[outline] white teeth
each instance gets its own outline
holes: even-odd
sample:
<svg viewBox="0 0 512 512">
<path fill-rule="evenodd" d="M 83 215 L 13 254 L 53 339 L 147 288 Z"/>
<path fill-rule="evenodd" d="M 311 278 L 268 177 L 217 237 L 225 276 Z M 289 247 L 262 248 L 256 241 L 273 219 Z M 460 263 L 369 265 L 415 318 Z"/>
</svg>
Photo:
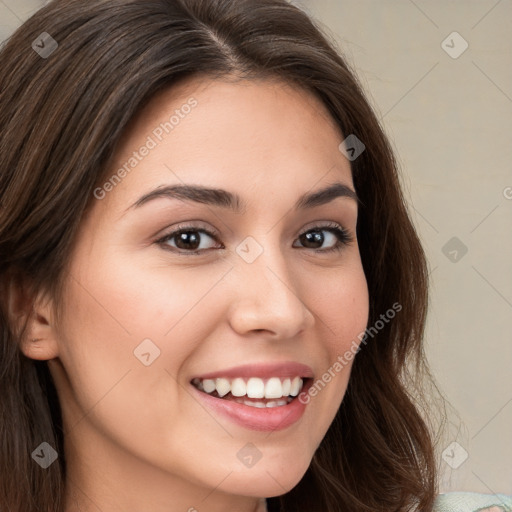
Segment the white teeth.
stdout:
<svg viewBox="0 0 512 512">
<path fill-rule="evenodd" d="M 264 396 L 268 399 L 273 398 L 280 398 L 283 396 L 281 380 L 277 377 L 273 377 L 268 380 L 265 386 Z"/>
<path fill-rule="evenodd" d="M 232 383 L 231 386 L 231 392 L 233 396 L 238 397 L 244 396 L 246 395 L 247 387 L 244 380 L 241 378 L 235 378 Z"/>
<path fill-rule="evenodd" d="M 235 378 L 231 380 L 226 378 L 206 379 L 202 380 L 197 378 L 193 379 L 192 384 L 200 390 L 210 394 L 217 392 L 218 396 L 222 398 L 231 392 L 231 396 L 236 398 L 245 397 L 256 399 L 271 399 L 267 402 L 260 402 L 250 401 L 249 405 L 256 407 L 273 407 L 281 405 L 286 405 L 292 398 L 297 396 L 303 387 L 303 379 L 297 376 L 292 379 L 286 378 L 272 377 L 266 380 L 255 377 L 249 378 L 247 381 L 243 378 Z M 241 399 L 236 401 L 242 403 L 246 403 Z"/>
<path fill-rule="evenodd" d="M 215 387 L 220 397 L 224 396 L 231 391 L 231 385 L 229 380 L 224 378 L 217 378 L 215 382 Z"/>
<path fill-rule="evenodd" d="M 215 389 L 215 381 L 210 379 L 206 379 L 202 381 L 203 389 L 206 393 L 212 393 Z"/>
<path fill-rule="evenodd" d="M 252 402 L 248 400 L 245 400 L 244 403 L 246 405 L 258 408 L 264 408 L 266 407 L 265 403 L 261 402 Z"/>
<path fill-rule="evenodd" d="M 299 377 L 295 377 L 291 383 L 290 395 L 293 396 L 297 396 L 301 388 L 302 388 L 303 382 Z"/>
<path fill-rule="evenodd" d="M 250 398 L 263 398 L 265 393 L 265 385 L 262 379 L 258 378 L 250 378 L 247 383 L 247 396 Z"/>
<path fill-rule="evenodd" d="M 265 408 L 270 408 L 282 406 L 287 405 L 289 402 L 286 400 L 272 400 L 266 403 L 262 402 L 258 402 L 246 400 L 242 400 L 238 399 L 240 400 L 235 400 L 239 403 L 242 403 L 249 406 L 260 408 L 267 407 Z"/>
<path fill-rule="evenodd" d="M 291 379 L 288 378 L 284 380 L 282 384 L 282 396 L 288 396 L 290 395 L 291 383 Z"/>
</svg>

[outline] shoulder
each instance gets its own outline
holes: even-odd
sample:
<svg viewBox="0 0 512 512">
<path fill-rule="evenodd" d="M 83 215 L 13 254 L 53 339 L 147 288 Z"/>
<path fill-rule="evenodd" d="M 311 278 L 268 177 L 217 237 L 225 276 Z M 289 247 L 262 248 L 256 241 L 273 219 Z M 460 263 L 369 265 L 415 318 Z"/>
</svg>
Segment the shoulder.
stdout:
<svg viewBox="0 0 512 512">
<path fill-rule="evenodd" d="M 512 496 L 503 494 L 485 494 L 470 492 L 447 492 L 449 493 L 439 494 L 436 499 L 434 509 L 435 512 L 512 512 Z"/>
</svg>

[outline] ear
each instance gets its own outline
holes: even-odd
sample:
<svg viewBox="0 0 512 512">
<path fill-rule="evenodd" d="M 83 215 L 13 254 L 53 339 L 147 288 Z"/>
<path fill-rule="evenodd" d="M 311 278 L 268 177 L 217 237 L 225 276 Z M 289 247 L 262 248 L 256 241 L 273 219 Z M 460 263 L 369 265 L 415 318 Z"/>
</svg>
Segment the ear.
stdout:
<svg viewBox="0 0 512 512">
<path fill-rule="evenodd" d="M 28 280 L 17 275 L 9 278 L 4 289 L 5 296 L 7 300 L 7 311 L 9 320 L 18 339 L 20 349 L 27 358 L 38 360 L 49 360 L 58 357 L 58 346 L 54 318 L 53 301 L 41 293 L 35 295 L 31 292 Z M 26 329 L 22 329 L 26 324 Z"/>
</svg>

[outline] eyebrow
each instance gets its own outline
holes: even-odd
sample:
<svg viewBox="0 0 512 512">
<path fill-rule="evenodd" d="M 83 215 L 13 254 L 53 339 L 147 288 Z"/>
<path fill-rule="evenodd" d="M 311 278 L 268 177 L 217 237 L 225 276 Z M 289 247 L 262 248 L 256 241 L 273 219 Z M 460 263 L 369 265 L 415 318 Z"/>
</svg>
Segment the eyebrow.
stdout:
<svg viewBox="0 0 512 512">
<path fill-rule="evenodd" d="M 195 202 L 225 208 L 230 210 L 238 214 L 243 214 L 246 210 L 246 204 L 239 195 L 222 189 L 205 187 L 198 185 L 168 185 L 152 190 L 141 197 L 126 210 L 137 208 L 155 199 L 160 198 L 176 199 Z M 302 210 L 324 205 L 340 197 L 350 198 L 360 204 L 360 201 L 355 191 L 348 186 L 339 182 L 337 182 L 322 189 L 302 195 L 296 202 L 294 206 L 294 210 Z"/>
</svg>

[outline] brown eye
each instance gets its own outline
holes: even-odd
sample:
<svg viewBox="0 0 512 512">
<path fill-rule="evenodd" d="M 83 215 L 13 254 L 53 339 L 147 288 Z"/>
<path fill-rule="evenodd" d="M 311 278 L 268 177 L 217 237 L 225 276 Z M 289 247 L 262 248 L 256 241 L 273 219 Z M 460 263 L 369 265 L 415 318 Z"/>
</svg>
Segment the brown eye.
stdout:
<svg viewBox="0 0 512 512">
<path fill-rule="evenodd" d="M 336 224 L 332 224 L 327 226 L 317 226 L 310 229 L 299 236 L 299 239 L 304 248 L 313 249 L 319 252 L 328 252 L 340 250 L 351 242 L 352 238 L 348 232 Z M 321 246 L 325 243 L 327 243 L 328 247 L 322 249 Z M 328 237 L 323 234 L 328 232 Z"/>
<path fill-rule="evenodd" d="M 168 250 L 179 252 L 189 252 L 192 254 L 197 254 L 210 249 L 206 246 L 208 245 L 207 238 L 209 238 L 216 241 L 216 236 L 207 230 L 191 226 L 187 227 L 182 227 L 166 235 L 156 242 Z M 174 241 L 174 245 L 169 244 L 170 241 Z"/>
</svg>

